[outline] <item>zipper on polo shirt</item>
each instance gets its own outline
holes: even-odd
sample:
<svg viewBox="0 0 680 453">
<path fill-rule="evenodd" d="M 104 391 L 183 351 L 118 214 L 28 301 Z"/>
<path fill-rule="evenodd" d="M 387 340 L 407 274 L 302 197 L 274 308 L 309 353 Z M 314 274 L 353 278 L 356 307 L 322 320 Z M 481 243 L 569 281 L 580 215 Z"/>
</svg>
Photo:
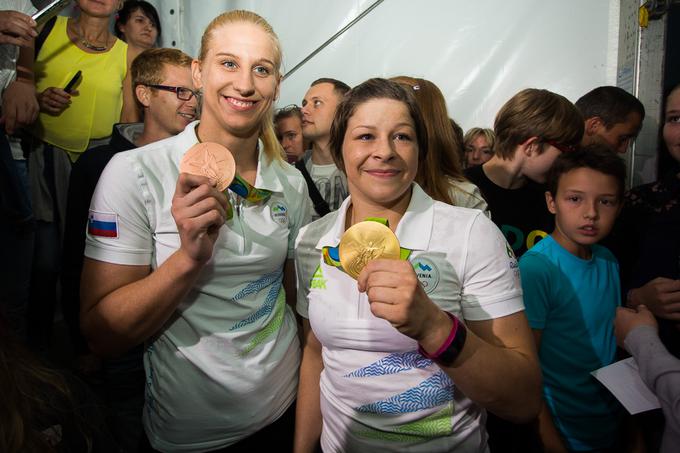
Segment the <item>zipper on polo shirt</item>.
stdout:
<svg viewBox="0 0 680 453">
<path fill-rule="evenodd" d="M 234 226 L 238 228 L 238 232 L 240 232 L 242 239 L 240 249 L 240 253 L 244 253 L 245 249 L 245 230 L 243 226 L 243 215 L 244 217 L 243 205 L 244 199 L 240 196 L 230 191 L 229 190 L 230 200 L 234 210 Z"/>
</svg>

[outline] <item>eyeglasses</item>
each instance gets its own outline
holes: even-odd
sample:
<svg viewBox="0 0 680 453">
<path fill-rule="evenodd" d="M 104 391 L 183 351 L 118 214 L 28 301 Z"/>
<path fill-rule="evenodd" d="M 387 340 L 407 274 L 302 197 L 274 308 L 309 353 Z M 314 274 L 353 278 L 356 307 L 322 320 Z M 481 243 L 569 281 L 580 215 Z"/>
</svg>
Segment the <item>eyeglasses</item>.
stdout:
<svg viewBox="0 0 680 453">
<path fill-rule="evenodd" d="M 285 113 L 293 111 L 300 111 L 301 109 L 298 105 L 294 104 L 290 104 L 286 106 L 275 110 L 275 115 L 277 115 L 281 113 Z"/>
<path fill-rule="evenodd" d="M 576 151 L 577 147 L 576 145 L 569 145 L 552 140 L 545 140 L 545 143 L 556 148 L 562 152 L 564 153 Z"/>
<path fill-rule="evenodd" d="M 187 101 L 197 94 L 192 90 L 185 87 L 173 86 L 159 85 L 153 84 L 151 85 L 146 85 L 146 86 L 157 89 L 165 91 L 174 92 L 179 100 Z"/>
</svg>

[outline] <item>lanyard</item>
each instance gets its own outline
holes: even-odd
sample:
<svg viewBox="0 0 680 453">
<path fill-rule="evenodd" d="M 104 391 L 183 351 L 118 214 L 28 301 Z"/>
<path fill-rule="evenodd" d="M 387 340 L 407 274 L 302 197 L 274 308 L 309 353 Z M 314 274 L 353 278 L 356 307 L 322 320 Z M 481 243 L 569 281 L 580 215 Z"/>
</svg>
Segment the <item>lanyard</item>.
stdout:
<svg viewBox="0 0 680 453">
<path fill-rule="evenodd" d="M 235 174 L 233 182 L 228 187 L 228 189 L 247 201 L 252 203 L 265 202 L 268 200 L 272 193 L 272 191 L 265 189 L 259 189 L 254 187 L 241 177 Z M 227 199 L 227 220 L 233 219 L 233 208 L 231 202 Z"/>
</svg>

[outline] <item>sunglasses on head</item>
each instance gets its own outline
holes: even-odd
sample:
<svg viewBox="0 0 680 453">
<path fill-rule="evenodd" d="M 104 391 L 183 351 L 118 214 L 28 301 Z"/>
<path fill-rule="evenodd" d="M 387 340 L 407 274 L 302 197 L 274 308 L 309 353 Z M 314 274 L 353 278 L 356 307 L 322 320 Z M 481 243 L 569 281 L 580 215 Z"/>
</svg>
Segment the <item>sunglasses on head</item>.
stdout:
<svg viewBox="0 0 680 453">
<path fill-rule="evenodd" d="M 564 153 L 576 151 L 577 147 L 576 145 L 569 145 L 552 140 L 545 140 L 544 142 L 551 146 L 552 146 Z"/>
</svg>

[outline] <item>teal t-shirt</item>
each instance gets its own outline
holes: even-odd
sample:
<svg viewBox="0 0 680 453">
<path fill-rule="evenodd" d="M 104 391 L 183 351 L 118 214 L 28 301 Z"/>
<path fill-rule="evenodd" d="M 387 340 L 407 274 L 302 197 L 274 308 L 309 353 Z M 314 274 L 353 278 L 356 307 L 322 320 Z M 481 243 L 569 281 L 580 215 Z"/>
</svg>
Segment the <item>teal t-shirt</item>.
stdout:
<svg viewBox="0 0 680 453">
<path fill-rule="evenodd" d="M 593 245 L 591 260 L 583 260 L 570 253 L 548 236 L 523 255 L 519 263 L 527 317 L 531 328 L 542 331 L 539 355 L 543 376 L 543 396 L 552 414 L 555 424 L 571 450 L 579 451 L 611 447 L 617 438 L 622 413 L 620 404 L 589 372 L 614 362 L 616 349 L 613 322 L 620 299 L 619 272 L 618 264 L 611 252 L 602 246 Z"/>
</svg>

